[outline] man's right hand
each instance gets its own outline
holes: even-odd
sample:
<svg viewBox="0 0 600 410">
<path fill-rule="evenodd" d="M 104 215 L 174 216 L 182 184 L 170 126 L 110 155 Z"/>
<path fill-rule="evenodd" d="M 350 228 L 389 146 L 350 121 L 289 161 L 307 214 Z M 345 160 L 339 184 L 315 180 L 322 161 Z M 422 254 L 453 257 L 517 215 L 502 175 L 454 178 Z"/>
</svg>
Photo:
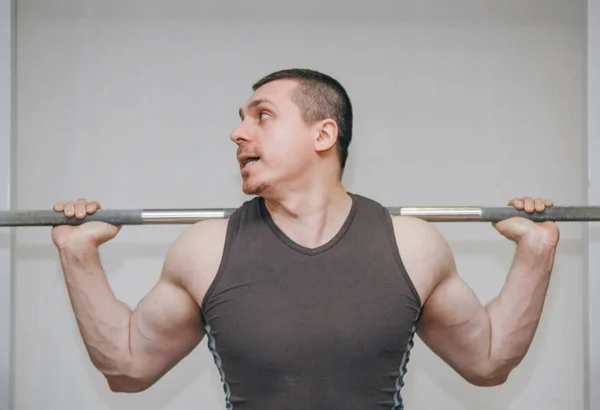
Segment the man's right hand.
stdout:
<svg viewBox="0 0 600 410">
<path fill-rule="evenodd" d="M 61 225 L 53 227 L 52 232 L 52 239 L 55 245 L 59 250 L 63 250 L 77 248 L 96 247 L 110 240 L 116 236 L 120 230 L 120 226 L 115 226 L 104 222 L 94 221 L 90 221 L 81 224 L 77 226 Z M 57 212 L 62 212 L 68 217 L 74 217 L 81 219 L 96 212 L 100 208 L 100 204 L 96 201 L 88 201 L 83 198 L 78 200 L 64 203 L 60 202 L 55 204 L 53 209 Z"/>
</svg>

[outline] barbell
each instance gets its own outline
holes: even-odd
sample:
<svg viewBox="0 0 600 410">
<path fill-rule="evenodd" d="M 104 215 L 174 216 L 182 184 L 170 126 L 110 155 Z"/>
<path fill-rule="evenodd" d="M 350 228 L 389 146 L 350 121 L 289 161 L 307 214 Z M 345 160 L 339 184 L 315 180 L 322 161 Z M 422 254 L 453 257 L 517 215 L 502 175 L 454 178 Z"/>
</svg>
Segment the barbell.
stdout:
<svg viewBox="0 0 600 410">
<path fill-rule="evenodd" d="M 18 210 L 0 211 L 0 227 L 16 227 L 78 225 L 87 222 L 98 221 L 120 226 L 125 225 L 187 224 L 191 224 L 208 219 L 225 219 L 230 217 L 236 208 L 208 208 L 204 209 L 101 209 L 81 219 L 65 216 L 63 212 L 59 212 L 52 210 Z M 600 221 L 600 206 L 558 206 L 546 207 L 544 211 L 531 213 L 508 206 L 500 207 L 460 206 L 400 206 L 387 208 L 391 215 L 416 217 L 431 222 L 496 222 L 513 217 L 522 217 L 537 222 L 551 221 L 558 222 L 577 222 Z"/>
</svg>

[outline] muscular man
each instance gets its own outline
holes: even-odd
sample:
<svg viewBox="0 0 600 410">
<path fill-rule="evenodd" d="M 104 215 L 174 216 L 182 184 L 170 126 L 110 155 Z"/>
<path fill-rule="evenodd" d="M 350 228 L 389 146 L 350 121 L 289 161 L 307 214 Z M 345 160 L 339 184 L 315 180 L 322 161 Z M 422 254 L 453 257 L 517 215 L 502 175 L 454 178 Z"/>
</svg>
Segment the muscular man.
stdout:
<svg viewBox="0 0 600 410">
<path fill-rule="evenodd" d="M 341 181 L 352 133 L 352 111 L 349 98 L 340 84 L 328 76 L 309 70 L 284 70 L 267 76 L 254 85 L 252 96 L 240 110 L 241 121 L 230 136 L 236 145 L 244 192 L 255 197 L 244 203 L 228 220 L 208 220 L 189 226 L 168 251 L 160 280 L 132 311 L 113 296 L 99 259 L 99 246 L 117 235 L 119 227 L 99 222 L 53 228 L 52 237 L 58 249 L 76 319 L 90 358 L 114 392 L 138 392 L 150 387 L 182 359 L 206 336 L 223 382 L 227 409 L 403 409 L 401 391 L 415 332 L 443 360 L 470 383 L 480 386 L 494 386 L 503 383 L 527 352 L 539 322 L 560 236 L 555 223 L 536 224 L 525 218 L 512 218 L 493 225 L 500 233 L 517 244 L 514 261 L 498 297 L 485 307 L 459 276 L 448 244 L 432 225 L 412 217 L 393 217 L 376 201 L 345 191 Z M 81 200 L 56 204 L 54 210 L 81 219 L 101 207 L 96 201 Z M 509 201 L 510 206 L 530 212 L 542 212 L 553 201 L 526 197 Z"/>
</svg>

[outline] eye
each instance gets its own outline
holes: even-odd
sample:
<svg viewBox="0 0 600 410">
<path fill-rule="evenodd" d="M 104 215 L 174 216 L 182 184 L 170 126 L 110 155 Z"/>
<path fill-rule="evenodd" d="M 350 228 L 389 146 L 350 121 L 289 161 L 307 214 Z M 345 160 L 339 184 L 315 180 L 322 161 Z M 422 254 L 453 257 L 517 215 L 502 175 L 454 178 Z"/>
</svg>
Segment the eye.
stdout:
<svg viewBox="0 0 600 410">
<path fill-rule="evenodd" d="M 269 117 L 270 117 L 269 113 L 268 113 L 264 111 L 262 111 L 259 115 L 260 120 L 263 120 Z"/>
</svg>

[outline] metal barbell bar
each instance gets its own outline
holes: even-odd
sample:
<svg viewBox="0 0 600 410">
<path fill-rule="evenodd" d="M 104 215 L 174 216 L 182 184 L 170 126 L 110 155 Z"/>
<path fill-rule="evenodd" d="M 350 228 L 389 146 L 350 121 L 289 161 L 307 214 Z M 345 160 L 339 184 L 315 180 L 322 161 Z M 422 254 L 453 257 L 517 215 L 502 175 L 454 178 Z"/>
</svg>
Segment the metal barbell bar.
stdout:
<svg viewBox="0 0 600 410">
<path fill-rule="evenodd" d="M 64 213 L 51 210 L 18 210 L 0 211 L 0 227 L 20 227 L 43 226 L 76 225 L 92 221 L 99 221 L 121 226 L 126 225 L 190 224 L 209 219 L 228 219 L 237 208 L 203 209 L 99 209 L 95 213 L 80 219 L 73 217 L 66 217 Z M 518 210 L 513 207 L 447 206 L 405 206 L 387 208 L 391 215 L 416 217 L 431 222 L 496 222 L 513 217 L 523 217 L 536 222 L 552 221 L 557 222 L 577 222 L 600 221 L 600 206 L 556 206 L 548 207 L 542 212 L 527 213 L 523 210 Z"/>
</svg>

